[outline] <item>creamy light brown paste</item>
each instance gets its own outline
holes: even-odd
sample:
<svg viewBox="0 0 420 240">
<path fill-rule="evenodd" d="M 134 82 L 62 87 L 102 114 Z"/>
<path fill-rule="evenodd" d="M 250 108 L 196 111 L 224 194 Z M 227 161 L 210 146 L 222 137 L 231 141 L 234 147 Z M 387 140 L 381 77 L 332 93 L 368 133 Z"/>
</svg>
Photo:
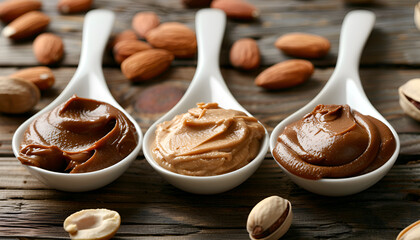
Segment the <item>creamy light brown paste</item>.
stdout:
<svg viewBox="0 0 420 240">
<path fill-rule="evenodd" d="M 244 112 L 233 110 L 228 110 L 218 107 L 218 103 L 198 103 L 196 108 L 190 109 L 187 113 L 175 116 L 173 120 L 164 122 L 157 126 L 155 142 L 152 147 L 152 153 L 155 161 L 163 167 L 173 172 L 185 175 L 202 176 L 209 176 L 227 173 L 243 167 L 256 157 L 260 149 L 261 140 L 265 134 L 263 126 L 258 122 L 256 118 L 248 116 Z"/>
<path fill-rule="evenodd" d="M 90 99 L 73 96 L 69 100 L 34 120 L 25 132 L 18 159 L 24 164 L 34 166 L 53 171 L 60 172 L 79 173 L 90 172 L 106 168 L 120 161 L 133 151 L 137 144 L 138 139 L 135 127 L 127 117 L 119 110 L 109 104 Z"/>
<path fill-rule="evenodd" d="M 396 147 L 395 139 L 392 133 L 386 125 L 377 119 L 367 115 L 363 115 L 356 111 L 352 111 L 348 105 L 318 105 L 311 113 L 307 114 L 304 118 L 285 127 L 284 131 L 279 135 L 277 144 L 273 152 L 274 158 L 285 168 L 290 172 L 301 177 L 309 179 L 332 178 L 348 177 L 363 174 L 374 170 L 383 165 L 392 155 Z"/>
</svg>

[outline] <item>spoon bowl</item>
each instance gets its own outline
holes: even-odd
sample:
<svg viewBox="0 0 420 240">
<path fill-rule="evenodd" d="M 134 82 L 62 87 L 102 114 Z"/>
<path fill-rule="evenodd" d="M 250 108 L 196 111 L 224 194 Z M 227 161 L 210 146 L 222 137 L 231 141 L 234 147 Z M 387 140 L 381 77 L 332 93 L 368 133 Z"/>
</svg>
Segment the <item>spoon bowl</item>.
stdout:
<svg viewBox="0 0 420 240">
<path fill-rule="evenodd" d="M 92 172 L 84 173 L 74 173 L 74 174 L 55 172 L 32 166 L 24 165 L 28 171 L 46 185 L 58 190 L 74 192 L 80 192 L 92 190 L 102 187 L 110 183 L 119 177 L 129 166 L 136 158 L 141 148 L 142 136 L 141 129 L 137 123 L 115 100 L 112 96 L 106 84 L 102 71 L 101 65 L 103 53 L 114 22 L 115 16 L 113 12 L 106 10 L 93 10 L 86 14 L 83 29 L 83 38 L 81 55 L 79 65 L 73 77 L 67 86 L 57 98 L 50 104 L 22 124 L 16 131 L 12 140 L 12 146 L 15 157 L 19 156 L 20 146 L 23 139 L 23 134 L 32 122 L 42 114 L 53 109 L 66 101 L 75 94 L 79 97 L 88 98 L 108 103 L 123 112 L 134 125 L 138 135 L 138 143 L 135 149 L 126 157 L 117 163 L 107 168 Z"/>
<path fill-rule="evenodd" d="M 190 85 L 183 97 L 170 111 L 154 123 L 147 131 L 143 143 L 143 151 L 146 158 L 150 165 L 163 177 L 170 183 L 176 187 L 185 191 L 198 194 L 214 194 L 224 192 L 237 186 L 243 182 L 253 174 L 262 162 L 268 150 L 268 135 L 267 131 L 262 141 L 259 153 L 252 161 L 240 169 L 224 174 L 213 176 L 188 176 L 172 172 L 160 166 L 153 158 L 151 151 L 151 147 L 155 137 L 155 133 L 157 125 L 165 121 L 169 121 L 177 115 L 182 114 L 195 107 L 197 102 L 217 102 L 222 108 L 242 111 L 251 116 L 235 99 L 228 89 L 224 81 L 220 72 L 218 60 L 226 22 L 226 16 L 223 11 L 215 9 L 202 9 L 197 12 L 196 17 L 196 23 L 198 46 L 198 64 L 196 72 Z"/>
<path fill-rule="evenodd" d="M 372 12 L 363 10 L 357 10 L 347 14 L 344 20 L 340 36 L 340 45 L 337 65 L 331 77 L 325 86 L 315 98 L 305 106 L 284 120 L 276 126 L 271 135 L 270 142 L 270 150 L 273 156 L 273 151 L 277 143 L 277 139 L 286 126 L 303 118 L 306 114 L 310 112 L 319 104 L 335 104 L 340 105 L 347 104 L 353 109 L 363 114 L 372 116 L 386 124 L 393 134 L 396 141 L 396 147 L 395 151 L 389 160 L 383 165 L 374 171 L 358 176 L 342 178 L 329 178 L 317 180 L 306 179 L 295 175 L 288 171 L 276 161 L 282 169 L 296 184 L 309 191 L 317 194 L 329 196 L 342 196 L 354 194 L 364 190 L 368 188 L 380 180 L 391 168 L 395 162 L 398 156 L 400 147 L 400 141 L 396 132 L 386 119 L 375 109 L 369 101 L 365 93 L 361 84 L 358 72 L 359 61 L 363 47 L 373 27 L 375 20 L 375 16 Z"/>
</svg>

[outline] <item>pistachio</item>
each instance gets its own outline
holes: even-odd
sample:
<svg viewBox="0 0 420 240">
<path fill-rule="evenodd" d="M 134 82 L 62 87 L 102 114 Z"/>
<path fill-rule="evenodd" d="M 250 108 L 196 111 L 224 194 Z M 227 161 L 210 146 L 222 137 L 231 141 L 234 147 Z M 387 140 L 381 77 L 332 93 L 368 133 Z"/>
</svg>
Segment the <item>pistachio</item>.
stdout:
<svg viewBox="0 0 420 240">
<path fill-rule="evenodd" d="M 399 101 L 401 106 L 405 113 L 414 119 L 418 121 L 420 121 L 420 79 L 414 79 L 410 80 L 399 88 L 399 96 L 400 100 Z"/>
<path fill-rule="evenodd" d="M 258 239 L 271 240 L 278 239 L 284 235 L 287 232 L 291 225 L 293 216 L 291 203 L 289 201 L 278 196 L 271 196 L 260 201 L 251 211 L 248 217 L 247 224 L 247 230 L 251 239 Z"/>
<path fill-rule="evenodd" d="M 401 231 L 397 237 L 396 240 L 416 240 L 420 239 L 420 220 L 418 220 Z"/>
</svg>

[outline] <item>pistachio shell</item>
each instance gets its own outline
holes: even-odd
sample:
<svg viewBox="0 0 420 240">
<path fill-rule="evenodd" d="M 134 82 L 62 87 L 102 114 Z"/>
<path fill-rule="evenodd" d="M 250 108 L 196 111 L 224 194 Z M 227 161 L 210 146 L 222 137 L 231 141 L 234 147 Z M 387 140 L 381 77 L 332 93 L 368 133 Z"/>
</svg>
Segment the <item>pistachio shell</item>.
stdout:
<svg viewBox="0 0 420 240">
<path fill-rule="evenodd" d="M 286 218 L 282 224 L 273 232 L 269 235 L 263 238 L 258 238 L 261 240 L 278 239 L 286 233 L 290 227 L 293 218 L 292 209 L 291 203 L 287 200 L 277 196 L 273 196 L 266 198 L 257 204 L 251 211 L 248 217 L 247 226 L 247 230 L 251 239 L 256 239 L 251 235 L 256 227 L 262 228 L 261 232 L 263 232 L 270 228 L 277 220 L 281 217 L 288 207 L 288 212 Z"/>
<path fill-rule="evenodd" d="M 420 109 L 419 109 L 411 102 L 406 98 L 408 97 L 418 102 L 420 102 L 420 79 L 412 79 L 400 87 L 399 90 L 400 104 L 405 113 L 414 119 L 418 121 L 420 121 Z"/>
<path fill-rule="evenodd" d="M 397 237 L 397 239 L 395 240 L 419 240 L 420 238 L 420 220 L 418 220 L 401 231 Z"/>
</svg>

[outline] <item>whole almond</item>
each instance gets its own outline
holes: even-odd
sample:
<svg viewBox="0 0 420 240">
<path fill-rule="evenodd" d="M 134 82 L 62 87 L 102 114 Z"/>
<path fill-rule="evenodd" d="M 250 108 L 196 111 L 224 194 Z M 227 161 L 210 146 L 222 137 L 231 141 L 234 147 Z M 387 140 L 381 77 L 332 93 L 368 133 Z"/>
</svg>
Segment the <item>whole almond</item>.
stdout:
<svg viewBox="0 0 420 240">
<path fill-rule="evenodd" d="M 46 29 L 50 21 L 49 17 L 43 13 L 38 11 L 31 11 L 17 18 L 8 25 L 2 30 L 2 35 L 8 38 L 15 40 L 19 40 L 27 38 L 32 37 Z"/>
<path fill-rule="evenodd" d="M 133 81 L 141 81 L 150 79 L 155 77 L 167 70 L 174 58 L 173 54 L 163 49 L 149 49 L 134 54 L 123 61 L 121 65 L 121 69 L 124 75 L 129 79 Z"/>
<path fill-rule="evenodd" d="M 304 33 L 289 33 L 280 37 L 276 40 L 275 45 L 278 49 L 282 50 L 285 54 L 296 57 L 309 58 L 319 58 L 324 56 L 328 53 L 330 48 L 330 44 L 329 40 L 323 37 L 317 35 Z"/>
<path fill-rule="evenodd" d="M 142 41 L 136 40 L 128 40 L 124 41 L 121 41 L 116 44 L 113 49 L 114 57 L 115 60 L 120 64 L 127 58 L 132 55 L 138 52 L 153 48 L 147 43 Z"/>
<path fill-rule="evenodd" d="M 197 49 L 196 35 L 192 30 L 185 25 L 180 23 L 174 22 L 170 22 L 162 24 L 156 28 L 150 30 L 146 36 L 146 39 L 153 47 L 167 50 L 173 53 L 175 57 L 182 58 L 187 58 L 195 56 Z"/>
<path fill-rule="evenodd" d="M 112 42 L 111 40 L 110 47 L 113 48 L 118 42 L 122 41 L 131 40 L 137 40 L 137 36 L 135 32 L 132 30 L 126 30 L 124 31 L 119 33 L 114 36 Z"/>
<path fill-rule="evenodd" d="M 60 12 L 64 14 L 69 14 L 83 12 L 87 11 L 90 9 L 93 2 L 93 0 L 60 0 L 58 3 L 57 7 Z"/>
<path fill-rule="evenodd" d="M 132 27 L 135 31 L 140 37 L 145 38 L 146 34 L 151 30 L 157 27 L 160 23 L 159 17 L 153 12 L 140 12 L 135 15 L 132 20 Z"/>
<path fill-rule="evenodd" d="M 16 78 L 2 77 L 0 79 L 0 112 L 4 113 L 15 114 L 22 113 L 26 112 L 30 110 L 36 105 L 40 98 L 40 92 L 38 88 L 31 82 Z"/>
<path fill-rule="evenodd" d="M 1 3 L 0 4 L 0 20 L 6 23 L 10 22 L 24 14 L 28 12 L 37 10 L 41 9 L 42 5 L 42 3 L 38 0 L 8 0 Z"/>
<path fill-rule="evenodd" d="M 55 78 L 51 69 L 47 67 L 43 66 L 38 66 L 40 67 L 34 67 L 23 69 L 14 73 L 8 76 L 11 78 L 19 78 L 33 83 L 41 90 L 45 90 L 49 88 L 54 84 L 55 80 Z"/>
<path fill-rule="evenodd" d="M 256 41 L 250 38 L 244 38 L 236 41 L 233 45 L 230 50 L 230 61 L 233 66 L 239 68 L 246 70 L 251 70 L 259 67 L 261 58 L 259 48 Z"/>
<path fill-rule="evenodd" d="M 258 17 L 259 16 L 259 12 L 257 8 L 253 5 L 249 3 L 242 0 L 213 0 L 211 4 L 211 8 L 217 8 L 223 10 L 229 18 L 241 20 L 251 20 Z"/>
<path fill-rule="evenodd" d="M 64 47 L 62 40 L 59 36 L 51 33 L 43 33 L 36 38 L 33 43 L 33 51 L 36 58 L 40 63 L 48 65 L 58 62 L 63 57 Z"/>
<path fill-rule="evenodd" d="M 279 89 L 286 88 L 298 85 L 304 82 L 311 77 L 314 71 L 314 67 L 312 63 L 306 60 L 292 59 L 294 60 L 287 60 L 274 65 L 268 68 L 262 72 L 257 76 L 255 80 L 255 84 L 261 87 L 268 89 Z"/>
<path fill-rule="evenodd" d="M 183 5 L 189 8 L 199 8 L 208 7 L 210 4 L 212 0 L 182 0 Z"/>
</svg>

